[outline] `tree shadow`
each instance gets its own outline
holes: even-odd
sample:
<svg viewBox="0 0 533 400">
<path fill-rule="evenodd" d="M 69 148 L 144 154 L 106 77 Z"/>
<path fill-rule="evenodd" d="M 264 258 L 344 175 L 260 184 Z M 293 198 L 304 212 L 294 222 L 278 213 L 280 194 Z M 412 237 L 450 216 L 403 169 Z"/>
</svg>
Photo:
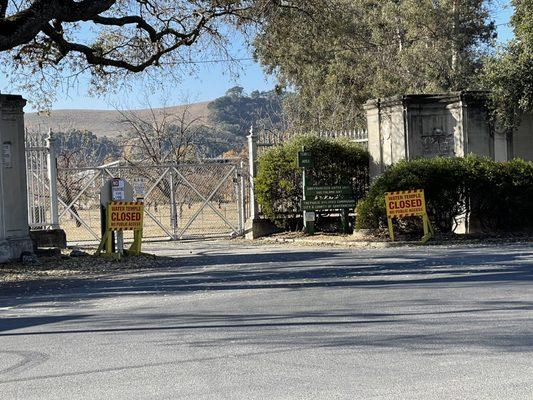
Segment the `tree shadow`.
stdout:
<svg viewBox="0 0 533 400">
<path fill-rule="evenodd" d="M 97 280 L 85 279 L 52 280 L 27 282 L 24 286 L 6 285 L 0 289 L 0 307 L 12 306 L 54 300 L 55 305 L 65 306 L 72 302 L 119 296 L 171 294 L 183 294 L 201 291 L 269 290 L 277 289 L 298 290 L 326 287 L 332 290 L 337 288 L 418 287 L 431 285 L 436 288 L 451 285 L 470 285 L 516 283 L 530 283 L 533 277 L 533 252 L 528 246 L 507 246 L 505 250 L 484 252 L 485 248 L 479 246 L 466 249 L 442 249 L 430 252 L 426 249 L 403 251 L 399 249 L 377 252 L 368 251 L 358 252 L 337 250 L 325 251 L 318 250 L 282 251 L 255 254 L 245 253 L 222 253 L 218 255 L 167 257 L 166 267 L 131 275 L 126 273 L 114 274 Z"/>
</svg>

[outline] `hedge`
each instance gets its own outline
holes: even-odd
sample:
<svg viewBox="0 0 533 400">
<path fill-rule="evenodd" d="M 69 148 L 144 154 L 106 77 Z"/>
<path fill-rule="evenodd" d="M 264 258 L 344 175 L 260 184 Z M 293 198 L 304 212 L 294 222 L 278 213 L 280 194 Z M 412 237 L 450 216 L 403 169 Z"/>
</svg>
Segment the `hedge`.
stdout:
<svg viewBox="0 0 533 400">
<path fill-rule="evenodd" d="M 255 192 L 263 214 L 274 221 L 281 212 L 300 212 L 300 201 L 302 197 L 302 170 L 297 167 L 297 153 L 303 149 L 312 152 L 314 157 L 314 167 L 308 171 L 307 177 L 315 185 L 328 185 L 351 184 L 356 201 L 362 198 L 368 186 L 368 174 L 369 156 L 368 151 L 359 145 L 347 139 L 328 139 L 310 135 L 297 136 L 280 146 L 270 148 L 258 159 L 257 174 L 255 181 Z"/>
<path fill-rule="evenodd" d="M 470 214 L 472 222 L 479 224 L 478 228 L 484 231 L 506 231 L 527 230 L 533 228 L 533 163 L 517 159 L 507 162 L 496 162 L 486 158 L 471 155 L 465 158 L 443 158 L 421 159 L 400 162 L 388 169 L 372 183 L 365 198 L 358 203 L 356 210 L 356 228 L 384 228 L 386 224 L 386 215 L 384 195 L 387 191 L 407 190 L 423 188 L 425 190 L 428 214 L 434 226 L 441 232 L 449 232 L 453 230 L 457 218 L 466 212 Z M 407 219 L 398 225 L 401 230 L 408 231 L 418 224 L 418 219 Z"/>
</svg>

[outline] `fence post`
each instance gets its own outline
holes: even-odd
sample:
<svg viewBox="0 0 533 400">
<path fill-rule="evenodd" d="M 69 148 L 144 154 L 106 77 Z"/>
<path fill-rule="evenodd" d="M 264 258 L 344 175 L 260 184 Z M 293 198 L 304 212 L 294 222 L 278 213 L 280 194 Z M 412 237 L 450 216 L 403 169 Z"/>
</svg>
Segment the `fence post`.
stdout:
<svg viewBox="0 0 533 400">
<path fill-rule="evenodd" d="M 47 164 L 50 198 L 50 209 L 51 213 L 50 224 L 51 229 L 59 229 L 58 195 L 57 188 L 57 167 L 56 144 L 56 140 L 51 129 L 49 129 L 48 135 L 46 140 L 47 154 Z"/>
<path fill-rule="evenodd" d="M 238 200 L 239 206 L 238 210 L 239 212 L 239 225 L 240 233 L 243 234 L 244 230 L 244 226 L 246 218 L 246 205 L 245 198 L 246 200 L 245 186 L 244 167 L 244 163 L 241 159 L 239 166 L 239 171 L 238 175 L 239 183 L 238 181 L 239 189 L 239 196 Z"/>
<path fill-rule="evenodd" d="M 255 191 L 254 180 L 256 173 L 257 149 L 258 136 L 254 133 L 253 124 L 250 129 L 250 133 L 247 137 L 248 141 L 249 173 L 250 181 L 249 206 L 250 210 L 250 218 L 253 220 L 257 218 L 258 214 L 258 210 L 257 203 L 255 195 Z"/>
<path fill-rule="evenodd" d="M 174 240 L 176 237 L 178 229 L 178 216 L 176 203 L 174 183 L 174 173 L 171 169 L 170 174 L 169 180 L 170 188 L 171 218 L 172 229 L 173 235 L 175 237 L 171 238 Z"/>
</svg>

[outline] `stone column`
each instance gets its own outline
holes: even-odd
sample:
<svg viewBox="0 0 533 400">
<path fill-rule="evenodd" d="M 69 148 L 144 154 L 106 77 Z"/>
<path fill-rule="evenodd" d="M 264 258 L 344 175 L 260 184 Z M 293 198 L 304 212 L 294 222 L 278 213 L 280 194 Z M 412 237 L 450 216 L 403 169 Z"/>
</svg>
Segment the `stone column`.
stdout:
<svg viewBox="0 0 533 400">
<path fill-rule="evenodd" d="M 27 207 L 25 146 L 24 137 L 24 123 L 23 108 L 27 102 L 20 96 L 16 95 L 0 95 L 0 143 L 2 150 L 0 156 L 0 263 L 19 258 L 23 252 L 31 252 L 33 247 L 29 235 Z"/>
</svg>

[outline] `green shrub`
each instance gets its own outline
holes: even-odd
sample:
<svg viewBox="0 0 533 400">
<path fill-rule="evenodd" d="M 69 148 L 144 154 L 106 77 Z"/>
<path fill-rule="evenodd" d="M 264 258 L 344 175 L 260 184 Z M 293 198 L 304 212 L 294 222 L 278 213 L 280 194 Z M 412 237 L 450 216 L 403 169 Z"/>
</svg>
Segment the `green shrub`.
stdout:
<svg viewBox="0 0 533 400">
<path fill-rule="evenodd" d="M 258 159 L 257 174 L 255 181 L 255 192 L 262 211 L 268 217 L 274 220 L 279 212 L 300 212 L 300 201 L 302 197 L 302 169 L 297 167 L 297 153 L 303 149 L 312 152 L 314 159 L 314 167 L 307 171 L 307 178 L 315 185 L 328 185 L 351 184 L 356 199 L 360 199 L 365 193 L 368 183 L 369 153 L 359 145 L 346 139 L 327 139 L 309 135 L 295 137 L 281 146 L 277 146 L 268 150 Z"/>
<path fill-rule="evenodd" d="M 533 163 L 517 160 L 503 163 L 495 162 L 486 158 L 471 155 L 465 158 L 447 158 L 417 159 L 410 161 L 402 161 L 388 169 L 372 183 L 365 198 L 358 203 L 356 210 L 357 215 L 356 228 L 384 228 L 387 222 L 384 197 L 385 192 L 414 189 L 425 189 L 428 214 L 434 226 L 441 232 L 451 232 L 455 223 L 455 218 L 466 212 L 470 214 L 472 222 L 478 224 L 480 229 L 494 231 L 506 231 L 524 229 L 533 227 Z M 420 219 L 408 219 L 399 223 L 400 230 L 408 231 L 412 226 L 412 222 Z"/>
<path fill-rule="evenodd" d="M 417 159 L 410 161 L 402 161 L 391 167 L 373 182 L 365 199 L 358 204 L 356 228 L 377 228 L 386 226 L 386 213 L 384 197 L 385 192 L 416 189 L 424 189 L 425 193 L 428 212 L 437 228 L 444 231 L 452 230 L 453 218 L 464 211 L 464 186 L 466 171 L 463 159 L 438 157 L 431 159 Z"/>
<path fill-rule="evenodd" d="M 501 231 L 520 230 L 533 227 L 533 163 L 517 159 L 503 163 L 494 162 L 488 159 L 469 157 L 467 161 L 468 169 L 469 211 L 482 230 Z"/>
</svg>

